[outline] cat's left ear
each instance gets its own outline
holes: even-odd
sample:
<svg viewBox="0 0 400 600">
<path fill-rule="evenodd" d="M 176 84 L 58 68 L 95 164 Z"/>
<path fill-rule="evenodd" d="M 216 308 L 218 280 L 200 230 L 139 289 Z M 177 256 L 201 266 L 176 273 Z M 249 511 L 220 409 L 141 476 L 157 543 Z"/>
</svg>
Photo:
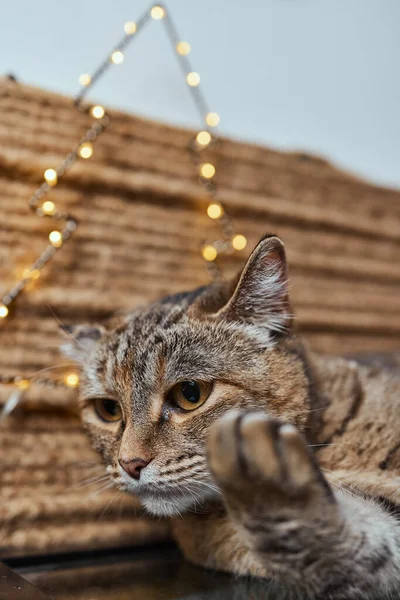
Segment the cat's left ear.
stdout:
<svg viewBox="0 0 400 600">
<path fill-rule="evenodd" d="M 65 336 L 69 339 L 69 343 L 62 345 L 60 349 L 63 354 L 82 364 L 86 361 L 89 355 L 105 333 L 106 329 L 100 325 L 62 325 L 61 329 Z"/>
<path fill-rule="evenodd" d="M 288 292 L 288 272 L 284 244 L 277 236 L 265 236 L 252 252 L 242 272 L 233 294 L 227 304 L 219 311 L 218 316 L 226 319 L 250 324 L 276 334 L 283 333 L 289 328 L 291 321 L 291 315 Z"/>
</svg>

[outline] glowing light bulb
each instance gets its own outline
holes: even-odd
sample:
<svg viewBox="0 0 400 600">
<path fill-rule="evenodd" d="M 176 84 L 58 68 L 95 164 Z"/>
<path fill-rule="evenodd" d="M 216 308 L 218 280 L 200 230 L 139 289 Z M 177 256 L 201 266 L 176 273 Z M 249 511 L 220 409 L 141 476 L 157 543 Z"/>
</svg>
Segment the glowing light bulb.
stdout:
<svg viewBox="0 0 400 600">
<path fill-rule="evenodd" d="M 211 262 L 215 260 L 217 256 L 217 251 L 214 246 L 210 245 L 207 245 L 203 247 L 202 251 L 202 255 L 205 260 Z"/>
<path fill-rule="evenodd" d="M 44 177 L 46 181 L 50 186 L 54 186 L 57 184 L 58 178 L 57 173 L 54 169 L 50 168 L 44 172 Z"/>
<path fill-rule="evenodd" d="M 22 275 L 23 279 L 38 279 L 40 276 L 40 270 L 36 269 L 30 270 L 32 269 L 27 268 L 26 270 L 25 268 Z"/>
<path fill-rule="evenodd" d="M 214 166 L 210 163 L 203 163 L 200 167 L 200 173 L 202 177 L 206 179 L 210 179 L 214 177 L 216 171 Z"/>
<path fill-rule="evenodd" d="M 17 383 L 18 388 L 21 390 L 25 390 L 29 388 L 31 384 L 31 382 L 30 381 L 26 379 L 23 379 Z"/>
<path fill-rule="evenodd" d="M 55 204 L 51 201 L 45 201 L 42 205 L 42 207 L 41 207 L 44 214 L 49 215 L 50 215 L 54 214 L 55 210 Z"/>
<path fill-rule="evenodd" d="M 52 231 L 49 235 L 49 239 L 52 245 L 56 247 L 60 247 L 62 244 L 62 236 L 60 232 L 58 231 Z"/>
<path fill-rule="evenodd" d="M 78 152 L 81 158 L 87 159 L 91 157 L 93 153 L 93 147 L 91 143 L 87 142 L 84 142 L 79 148 Z"/>
<path fill-rule="evenodd" d="M 111 55 L 111 61 L 115 64 L 120 64 L 122 63 L 124 59 L 124 55 L 123 54 L 121 51 L 117 50 L 118 51 L 114 51 Z"/>
<path fill-rule="evenodd" d="M 124 26 L 124 30 L 127 35 L 133 35 L 136 31 L 136 23 L 132 21 L 127 21 Z"/>
<path fill-rule="evenodd" d="M 184 41 L 181 41 L 177 43 L 176 48 L 177 51 L 180 55 L 185 56 L 189 54 L 191 49 L 191 47 L 189 43 Z"/>
<path fill-rule="evenodd" d="M 104 108 L 103 107 L 99 105 L 94 105 L 90 110 L 90 112 L 91 116 L 97 119 L 101 119 L 104 116 L 105 112 Z"/>
<path fill-rule="evenodd" d="M 91 82 L 91 76 L 88 74 L 81 74 L 79 77 L 79 83 L 83 86 L 88 86 Z"/>
<path fill-rule="evenodd" d="M 191 87 L 195 87 L 199 85 L 200 81 L 200 77 L 199 73 L 195 72 L 191 72 L 187 74 L 186 78 L 187 82 Z"/>
<path fill-rule="evenodd" d="M 65 384 L 69 387 L 74 387 L 78 386 L 79 382 L 79 378 L 77 374 L 75 373 L 69 373 L 69 374 L 65 376 L 64 380 Z"/>
<path fill-rule="evenodd" d="M 232 241 L 232 245 L 235 250 L 242 250 L 246 247 L 247 243 L 247 240 L 245 236 L 241 234 L 238 234 L 233 237 Z"/>
<path fill-rule="evenodd" d="M 6 318 L 9 312 L 8 308 L 4 304 L 0 304 L 0 318 Z"/>
<path fill-rule="evenodd" d="M 159 20 L 163 19 L 165 15 L 165 11 L 163 7 L 158 5 L 156 5 L 152 7 L 150 12 L 151 16 L 154 20 Z"/>
<path fill-rule="evenodd" d="M 218 126 L 219 122 L 220 122 L 220 118 L 218 114 L 214 112 L 209 112 L 206 116 L 206 122 L 210 127 L 214 127 Z"/>
<path fill-rule="evenodd" d="M 209 217 L 213 219 L 217 219 L 221 217 L 223 213 L 223 209 L 221 205 L 218 203 L 212 203 L 208 206 L 207 211 L 207 213 Z"/>
<path fill-rule="evenodd" d="M 202 146 L 206 146 L 211 142 L 212 138 L 211 134 L 207 131 L 201 131 L 197 134 L 196 139 L 197 143 Z"/>
</svg>

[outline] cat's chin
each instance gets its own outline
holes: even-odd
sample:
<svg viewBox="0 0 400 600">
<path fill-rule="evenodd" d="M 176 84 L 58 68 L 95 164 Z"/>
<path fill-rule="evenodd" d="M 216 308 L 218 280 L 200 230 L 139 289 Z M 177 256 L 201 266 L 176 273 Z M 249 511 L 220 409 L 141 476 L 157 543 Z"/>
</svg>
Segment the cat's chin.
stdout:
<svg viewBox="0 0 400 600">
<path fill-rule="evenodd" d="M 197 496 L 192 493 L 183 493 L 179 491 L 167 493 L 143 493 L 134 492 L 138 497 L 145 510 L 151 515 L 159 517 L 168 517 L 179 516 L 186 513 L 204 512 L 206 505 L 211 501 L 216 500 L 216 495 L 214 491 L 210 491 L 204 492 L 202 489 L 202 494 L 200 498 L 197 491 Z"/>
<path fill-rule="evenodd" d="M 155 496 L 147 496 L 145 497 L 140 497 L 141 503 L 142 505 L 149 514 L 159 517 L 171 517 L 179 515 L 186 512 L 195 510 L 193 498 L 185 497 L 172 497 L 168 499 Z"/>
</svg>

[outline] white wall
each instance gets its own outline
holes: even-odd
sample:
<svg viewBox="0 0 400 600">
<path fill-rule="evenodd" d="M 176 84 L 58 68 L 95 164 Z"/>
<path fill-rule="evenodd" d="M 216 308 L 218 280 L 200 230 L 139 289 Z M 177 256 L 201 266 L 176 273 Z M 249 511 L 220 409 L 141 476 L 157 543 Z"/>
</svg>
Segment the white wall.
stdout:
<svg viewBox="0 0 400 600">
<path fill-rule="evenodd" d="M 302 149 L 322 154 L 339 164 L 374 181 L 400 187 L 400 0 L 172 0 L 166 1 L 182 37 L 193 45 L 191 57 L 194 67 L 202 75 L 202 87 L 210 104 L 221 116 L 221 132 L 230 136 L 281 148 Z M 150 4 L 144 0 L 66 0 L 7 0 L 1 2 L 0 73 L 12 72 L 24 81 L 68 94 L 76 94 L 78 74 L 92 71 L 120 37 L 126 20 L 135 20 Z M 197 126 L 198 118 L 160 22 L 153 22 L 130 46 L 122 65 L 113 67 L 94 89 L 92 97 L 106 104 L 172 123 Z"/>
</svg>

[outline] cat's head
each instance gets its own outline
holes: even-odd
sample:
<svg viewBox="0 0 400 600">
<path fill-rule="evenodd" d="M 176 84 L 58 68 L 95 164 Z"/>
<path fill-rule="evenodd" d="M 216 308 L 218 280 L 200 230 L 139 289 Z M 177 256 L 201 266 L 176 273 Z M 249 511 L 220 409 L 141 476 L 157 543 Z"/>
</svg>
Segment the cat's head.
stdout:
<svg viewBox="0 0 400 600">
<path fill-rule="evenodd" d="M 218 491 L 208 471 L 205 449 L 205 441 L 212 423 L 231 408 L 261 409 L 286 418 L 301 426 L 307 387 L 302 361 L 297 354 L 291 333 L 291 317 L 288 297 L 287 270 L 283 243 L 278 238 L 270 236 L 262 239 L 248 260 L 238 281 L 233 284 L 215 284 L 190 292 L 167 298 L 131 313 L 109 327 L 80 325 L 71 329 L 73 340 L 62 350 L 80 364 L 82 370 L 80 400 L 83 421 L 96 448 L 101 453 L 111 475 L 119 486 L 140 497 L 144 506 L 155 515 L 172 515 L 195 507 L 218 496 Z"/>
</svg>

